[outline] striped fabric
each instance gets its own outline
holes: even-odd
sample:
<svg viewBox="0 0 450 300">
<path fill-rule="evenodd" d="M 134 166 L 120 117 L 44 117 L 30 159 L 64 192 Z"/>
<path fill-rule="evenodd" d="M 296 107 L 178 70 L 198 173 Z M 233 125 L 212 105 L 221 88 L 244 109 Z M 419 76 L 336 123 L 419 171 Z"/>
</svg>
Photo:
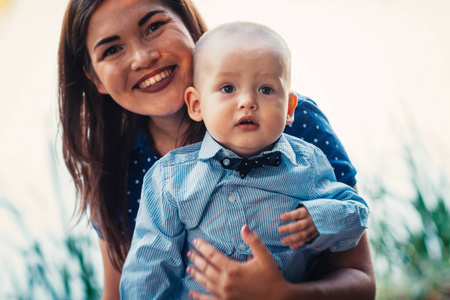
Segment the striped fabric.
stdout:
<svg viewBox="0 0 450 300">
<path fill-rule="evenodd" d="M 287 126 L 284 132 L 302 139 L 317 146 L 324 152 L 333 168 L 337 181 L 353 186 L 356 184 L 356 169 L 352 164 L 346 152 L 344 147 L 333 130 L 326 117 L 312 99 L 298 94 L 298 103 L 295 113 L 295 122 Z M 139 206 L 143 179 L 144 175 L 160 157 L 151 149 L 147 123 L 139 125 L 136 134 L 134 146 L 130 154 L 127 183 L 127 209 L 128 213 L 127 218 L 130 231 L 134 231 L 136 217 Z M 101 228 L 98 224 L 91 223 L 101 239 L 103 239 Z M 118 207 L 118 217 L 122 223 L 125 217 L 121 215 L 121 211 Z"/>
<path fill-rule="evenodd" d="M 185 272 L 188 262 L 185 253 L 193 248 L 193 238 L 202 238 L 233 259 L 244 261 L 251 251 L 240 238 L 240 229 L 245 223 L 262 238 L 287 280 L 297 282 L 306 280 L 318 253 L 326 249 L 341 251 L 356 245 L 366 226 L 369 212 L 366 202 L 347 185 L 337 182 L 331 166 L 320 149 L 299 139 L 283 134 L 272 151 L 281 151 L 282 161 L 279 167 L 268 166 L 252 170 L 243 180 L 237 171 L 223 169 L 219 161 L 227 157 L 238 157 L 233 153 L 224 149 L 207 133 L 203 142 L 174 150 L 156 162 L 145 176 L 132 244 L 123 269 L 121 283 L 121 295 L 123 299 L 188 299 L 187 294 L 192 289 L 207 292 Z M 283 224 L 279 216 L 303 204 L 311 215 L 316 227 L 320 234 L 313 242 L 294 252 L 281 244 L 281 236 L 276 229 Z"/>
</svg>

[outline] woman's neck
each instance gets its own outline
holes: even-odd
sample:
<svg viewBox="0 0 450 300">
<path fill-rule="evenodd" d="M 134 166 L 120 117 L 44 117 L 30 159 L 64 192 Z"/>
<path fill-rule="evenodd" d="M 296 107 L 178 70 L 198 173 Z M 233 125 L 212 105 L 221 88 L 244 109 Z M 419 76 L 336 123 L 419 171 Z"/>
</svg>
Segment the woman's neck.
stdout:
<svg viewBox="0 0 450 300">
<path fill-rule="evenodd" d="M 182 141 L 187 129 L 189 117 L 185 115 L 185 111 L 175 114 L 169 117 L 168 116 L 160 117 L 150 117 L 148 124 L 149 131 L 153 141 L 153 145 L 151 145 L 154 151 L 161 156 L 165 155 L 168 152 L 180 146 L 179 143 Z"/>
</svg>

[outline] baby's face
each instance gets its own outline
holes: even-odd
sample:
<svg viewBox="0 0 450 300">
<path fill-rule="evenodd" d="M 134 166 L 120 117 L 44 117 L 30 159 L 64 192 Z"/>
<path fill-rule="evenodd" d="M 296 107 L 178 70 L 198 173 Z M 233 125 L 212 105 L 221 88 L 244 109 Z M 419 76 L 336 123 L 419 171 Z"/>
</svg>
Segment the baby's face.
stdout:
<svg viewBox="0 0 450 300">
<path fill-rule="evenodd" d="M 195 67 L 195 86 L 199 93 L 201 114 L 207 128 L 212 137 L 219 143 L 242 157 L 249 157 L 256 155 L 265 150 L 269 150 L 282 133 L 287 122 L 290 83 L 289 56 L 283 49 L 264 39 L 260 39 L 247 35 L 238 36 L 235 34 L 209 42 L 203 50 Z"/>
</svg>

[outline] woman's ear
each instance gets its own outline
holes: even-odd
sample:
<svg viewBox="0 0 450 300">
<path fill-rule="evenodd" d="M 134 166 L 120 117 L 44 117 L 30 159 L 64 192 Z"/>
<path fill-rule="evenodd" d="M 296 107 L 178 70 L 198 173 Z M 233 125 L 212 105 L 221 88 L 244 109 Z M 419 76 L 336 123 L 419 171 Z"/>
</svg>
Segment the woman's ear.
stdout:
<svg viewBox="0 0 450 300">
<path fill-rule="evenodd" d="M 289 94 L 288 107 L 286 123 L 286 125 L 288 125 L 294 122 L 295 109 L 298 103 L 298 98 L 296 93 L 294 92 L 290 92 Z"/>
<path fill-rule="evenodd" d="M 194 87 L 191 86 L 186 89 L 184 99 L 185 97 L 185 102 L 187 106 L 188 112 L 191 119 L 198 122 L 203 120 L 201 112 L 200 103 L 199 93 L 198 92 Z"/>
<path fill-rule="evenodd" d="M 86 71 L 85 67 L 83 65 L 83 70 L 86 76 L 96 87 L 99 93 L 104 94 L 109 94 L 109 93 L 105 88 L 101 81 L 100 81 L 97 76 L 93 71 L 91 75 L 91 72 Z"/>
</svg>

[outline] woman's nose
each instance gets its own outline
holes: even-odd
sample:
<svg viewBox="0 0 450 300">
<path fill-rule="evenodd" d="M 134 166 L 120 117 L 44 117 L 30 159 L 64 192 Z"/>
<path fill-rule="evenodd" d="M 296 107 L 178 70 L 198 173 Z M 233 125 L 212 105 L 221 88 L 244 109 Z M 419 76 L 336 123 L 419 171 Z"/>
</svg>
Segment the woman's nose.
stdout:
<svg viewBox="0 0 450 300">
<path fill-rule="evenodd" d="M 136 71 L 143 68 L 147 68 L 150 66 L 160 58 L 160 52 L 154 49 L 147 49 L 142 46 L 138 46 L 140 47 L 136 47 L 132 55 L 131 68 L 134 71 Z"/>
</svg>

